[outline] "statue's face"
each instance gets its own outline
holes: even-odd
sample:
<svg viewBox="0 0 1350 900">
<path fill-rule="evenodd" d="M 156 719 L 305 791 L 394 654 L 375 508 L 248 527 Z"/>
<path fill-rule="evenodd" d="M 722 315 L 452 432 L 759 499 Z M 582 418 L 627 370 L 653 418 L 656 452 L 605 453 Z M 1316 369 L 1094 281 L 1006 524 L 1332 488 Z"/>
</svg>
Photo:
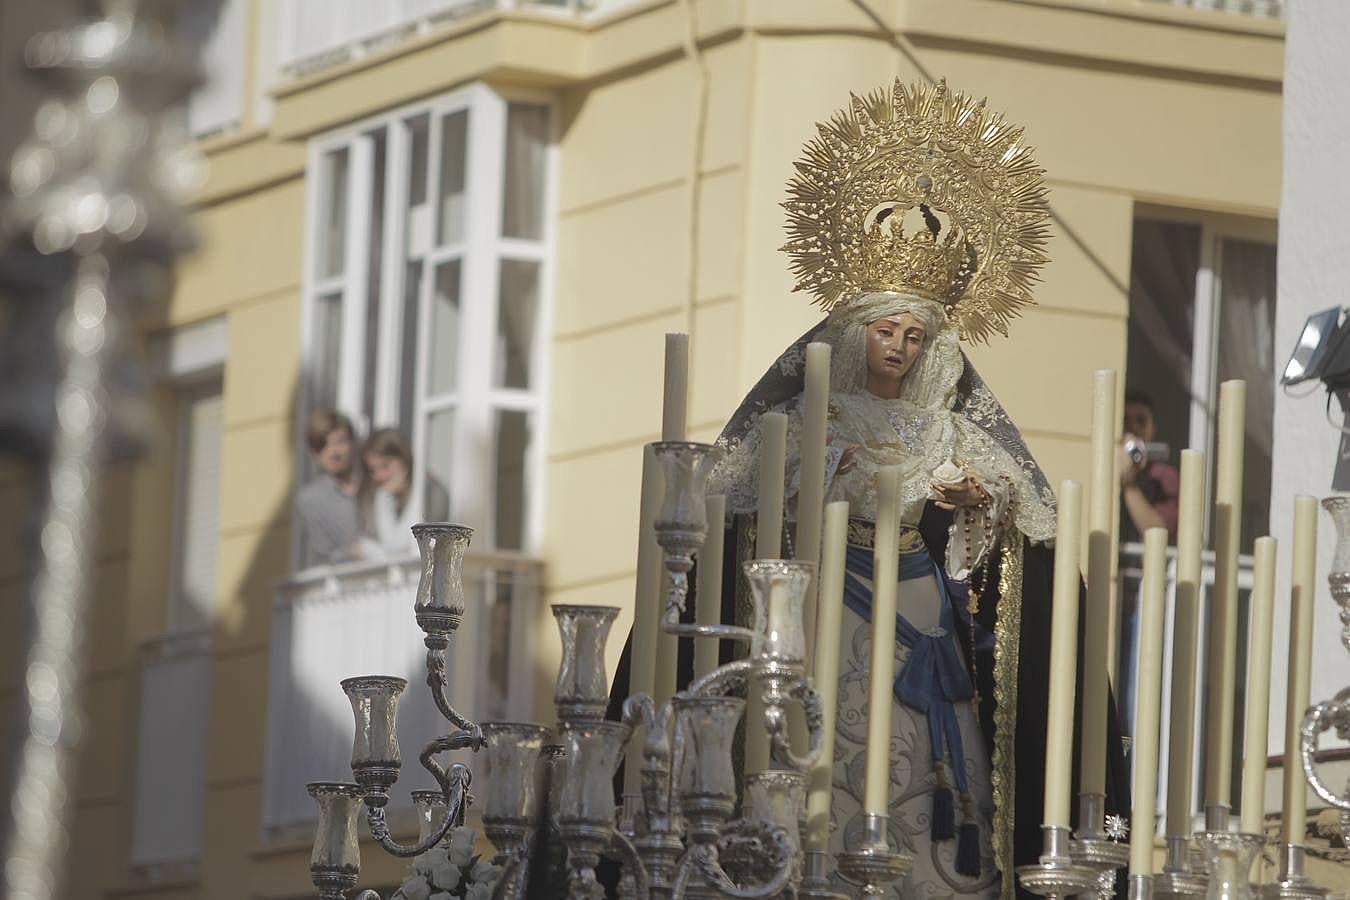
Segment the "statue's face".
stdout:
<svg viewBox="0 0 1350 900">
<path fill-rule="evenodd" d="M 917 361 L 923 351 L 926 332 L 919 319 L 911 313 L 897 313 L 879 319 L 869 324 L 866 330 L 868 376 L 867 381 L 868 390 L 879 397 L 898 398 L 901 383 Z"/>
</svg>

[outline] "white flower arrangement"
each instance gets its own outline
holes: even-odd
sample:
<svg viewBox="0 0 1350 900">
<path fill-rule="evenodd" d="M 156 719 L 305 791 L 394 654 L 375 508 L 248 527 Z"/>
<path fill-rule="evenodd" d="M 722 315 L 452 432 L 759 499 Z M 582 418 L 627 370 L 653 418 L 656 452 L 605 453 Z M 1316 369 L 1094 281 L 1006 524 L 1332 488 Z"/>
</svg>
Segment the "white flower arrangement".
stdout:
<svg viewBox="0 0 1350 900">
<path fill-rule="evenodd" d="M 467 827 L 452 828 L 443 843 L 414 859 L 403 882 L 393 896 L 392 900 L 489 900 L 503 868 L 474 854 L 475 833 Z"/>
</svg>

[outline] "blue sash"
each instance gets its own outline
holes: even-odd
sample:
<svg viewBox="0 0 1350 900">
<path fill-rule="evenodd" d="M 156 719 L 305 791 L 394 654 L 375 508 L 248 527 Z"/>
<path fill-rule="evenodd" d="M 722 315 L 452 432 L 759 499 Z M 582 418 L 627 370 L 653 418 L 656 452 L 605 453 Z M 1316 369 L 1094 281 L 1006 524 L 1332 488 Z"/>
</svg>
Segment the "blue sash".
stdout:
<svg viewBox="0 0 1350 900">
<path fill-rule="evenodd" d="M 899 579 L 905 581 L 931 576 L 935 578 L 941 599 L 939 618 L 942 635 L 923 633 L 897 612 L 895 628 L 897 641 L 911 652 L 895 678 L 893 692 L 898 701 L 926 716 L 934 763 L 947 758 L 958 793 L 967 794 L 968 789 L 962 740 L 953 703 L 973 699 L 974 688 L 968 671 L 955 644 L 952 606 L 945 577 L 925 548 L 899 555 Z M 873 580 L 873 550 L 850 544 L 847 548 L 844 604 L 869 623 L 872 619 L 872 592 L 860 579 Z"/>
</svg>

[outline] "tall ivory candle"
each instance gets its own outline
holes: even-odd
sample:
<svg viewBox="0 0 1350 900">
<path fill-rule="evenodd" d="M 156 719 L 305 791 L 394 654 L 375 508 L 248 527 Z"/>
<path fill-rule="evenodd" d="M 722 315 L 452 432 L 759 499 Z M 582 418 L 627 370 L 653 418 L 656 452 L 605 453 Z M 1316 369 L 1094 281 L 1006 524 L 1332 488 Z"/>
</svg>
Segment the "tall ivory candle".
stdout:
<svg viewBox="0 0 1350 900">
<path fill-rule="evenodd" d="M 686 439 L 687 414 L 689 335 L 681 333 L 667 333 L 665 344 L 663 401 L 662 414 L 662 441 L 682 441 Z M 661 631 L 658 636 L 656 651 L 655 698 L 658 704 L 667 701 L 677 690 L 679 637 Z M 663 570 L 657 575 L 659 589 L 663 594 L 668 577 Z M 661 566 L 659 550 L 656 565 Z"/>
<path fill-rule="evenodd" d="M 639 534 L 634 605 L 634 625 L 630 664 L 630 694 L 654 694 L 660 617 L 663 606 L 660 595 L 661 579 L 661 551 L 656 541 L 653 522 L 660 503 L 663 480 L 651 446 L 644 447 L 639 517 Z M 625 792 L 636 793 L 640 790 L 640 765 L 635 764 L 625 766 Z M 640 728 L 635 730 L 630 746 L 629 760 L 641 760 L 642 734 Z"/>
<path fill-rule="evenodd" d="M 708 535 L 698 557 L 695 609 L 697 623 L 701 625 L 721 625 L 724 534 L 726 511 L 726 498 L 722 495 L 707 496 L 706 509 L 708 524 Z M 708 637 L 695 638 L 694 659 L 694 674 L 696 678 L 708 674 L 718 666 L 719 640 Z"/>
<path fill-rule="evenodd" d="M 1240 831 L 1249 834 L 1263 834 L 1268 729 L 1272 627 L 1275 583 L 1276 538 L 1262 537 L 1255 541 L 1253 568 L 1253 586 L 1250 603 L 1248 659 L 1244 723 L 1244 744 L 1240 806 Z"/>
<path fill-rule="evenodd" d="M 1312 650 L 1313 602 L 1316 595 L 1315 578 L 1318 504 L 1315 497 L 1299 494 L 1294 500 L 1294 518 L 1289 631 L 1289 668 L 1286 703 L 1283 777 L 1283 820 L 1281 841 L 1302 844 L 1306 834 L 1307 800 L 1308 787 L 1300 763 L 1300 729 L 1303 715 L 1310 703 L 1310 665 Z"/>
<path fill-rule="evenodd" d="M 1079 550 L 1082 513 L 1082 487 L 1078 481 L 1066 480 L 1061 483 L 1058 501 L 1056 550 L 1054 567 L 1050 670 L 1047 729 L 1046 776 L 1043 825 L 1069 827 L 1077 645 L 1079 589 L 1080 585 Z"/>
<path fill-rule="evenodd" d="M 1198 607 L 1202 557 L 1202 539 L 1204 523 L 1205 454 L 1187 448 L 1181 452 L 1179 511 L 1177 537 L 1177 567 L 1172 654 L 1166 835 L 1171 836 L 1189 836 L 1192 832 L 1192 801 Z"/>
<path fill-rule="evenodd" d="M 1245 417 L 1245 381 L 1235 380 L 1221 384 L 1219 397 L 1215 517 L 1214 522 L 1215 583 L 1211 601 L 1211 617 L 1208 633 L 1211 639 L 1207 663 L 1209 690 L 1206 700 L 1206 766 L 1205 807 L 1229 807 L 1231 802 L 1232 756 L 1232 737 L 1235 707 L 1237 603 L 1236 577 L 1241 518 Z"/>
<path fill-rule="evenodd" d="M 797 559 L 815 563 L 819 561 L 821 550 L 821 524 L 823 511 L 826 434 L 831 349 L 829 344 L 811 341 L 806 348 L 805 387 L 803 397 L 803 424 L 800 453 L 799 487 L 796 512 L 795 555 Z M 807 594 L 803 623 L 808 635 L 813 634 L 816 615 L 818 583 Z"/>
<path fill-rule="evenodd" d="M 1112 641 L 1111 560 L 1113 553 L 1111 523 L 1114 495 L 1119 492 L 1119 483 L 1115 476 L 1116 441 L 1116 371 L 1107 369 L 1094 373 L 1091 436 L 1091 477 L 1089 501 L 1089 522 L 1083 699 L 1082 775 L 1081 790 L 1089 794 L 1104 794 L 1106 768 L 1108 660 Z"/>
<path fill-rule="evenodd" d="M 1151 875 L 1153 871 L 1153 845 L 1156 799 L 1162 655 L 1162 634 L 1168 535 L 1166 528 L 1151 528 L 1146 532 L 1140 612 L 1140 624 L 1134 728 L 1133 797 L 1129 871 L 1131 875 Z"/>
<path fill-rule="evenodd" d="M 867 740 L 863 807 L 866 814 L 889 815 L 890 748 L 893 695 L 899 540 L 899 467 L 887 466 L 880 469 L 878 477 L 873 563 L 874 568 Z"/>
<path fill-rule="evenodd" d="M 757 558 L 777 558 L 781 556 L 787 416 L 781 413 L 766 413 L 761 418 L 760 468 L 758 490 L 756 554 Z M 750 680 L 746 719 L 746 774 L 767 770 L 770 760 L 769 737 L 763 723 L 763 710 L 758 679 Z"/>
<path fill-rule="evenodd" d="M 668 333 L 665 337 L 664 380 L 664 391 L 662 415 L 662 441 L 686 440 L 688 389 L 689 352 L 689 335 L 684 333 Z"/>
<path fill-rule="evenodd" d="M 813 673 L 816 689 L 821 696 L 823 741 L 820 758 L 811 772 L 807 806 L 806 850 L 827 851 L 829 842 L 829 825 L 832 803 L 832 783 L 844 577 L 849 506 L 844 500 L 828 504 L 824 513 L 824 534 L 819 580 L 819 612 L 816 620 L 814 668 Z"/>
</svg>

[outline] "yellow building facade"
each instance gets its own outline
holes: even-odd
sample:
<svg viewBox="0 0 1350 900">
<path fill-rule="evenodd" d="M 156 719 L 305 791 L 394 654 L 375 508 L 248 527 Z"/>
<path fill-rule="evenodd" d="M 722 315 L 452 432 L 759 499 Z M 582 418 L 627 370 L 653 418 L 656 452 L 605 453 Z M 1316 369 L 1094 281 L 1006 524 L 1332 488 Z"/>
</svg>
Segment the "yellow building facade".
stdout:
<svg viewBox="0 0 1350 900">
<path fill-rule="evenodd" d="M 501 696 L 466 702 L 548 721 L 557 650 L 548 602 L 588 602 L 622 607 L 609 652 L 615 660 L 631 619 L 641 446 L 659 436 L 663 333 L 691 334 L 690 438 L 708 441 L 777 353 L 818 318 L 786 272 L 780 202 L 798 149 L 853 90 L 943 78 L 1022 124 L 1048 176 L 1054 229 L 1039 304 L 1014 324 L 1011 337 L 970 351 L 1053 481 L 1086 477 L 1091 372 L 1127 366 L 1136 223 L 1155 220 L 1250 242 L 1273 243 L 1279 194 L 1283 26 L 1279 19 L 1142 0 L 642 0 L 590 3 L 441 3 L 453 16 L 410 15 L 371 38 L 325 38 L 311 4 L 239 0 L 211 26 L 239 32 L 204 58 L 236 81 L 234 110 L 199 145 L 211 168 L 195 208 L 202 249 L 181 265 L 171 298 L 139 315 L 163 430 L 146 459 L 113 468 L 105 495 L 72 850 L 67 897 L 282 898 L 307 895 L 307 835 L 290 799 L 268 798 L 299 763 L 278 737 L 308 700 L 301 655 L 314 646 L 356 647 L 366 626 L 332 620 L 303 648 L 307 597 L 334 590 L 407 599 L 406 565 L 304 573 L 291 496 L 306 477 L 299 422 L 318 401 L 337 403 L 367 428 L 397 419 L 415 434 L 424 504 L 441 481 L 450 518 L 486 528 L 474 576 L 509 614 L 481 613 L 483 643 L 450 691 L 489 671 Z M 17 532 L 0 541 L 7 646 L 17 646 L 23 568 Z M 188 838 L 145 799 L 161 775 L 191 794 L 199 833 Z M 201 687 L 176 701 L 183 717 L 146 725 L 165 684 Z M 27 478 L 8 469 L 0 483 L 0 508 L 20 509 L 33 500 Z M 402 865 L 371 848 L 363 883 L 395 884 Z M 481 409 L 468 371 L 486 346 L 516 361 L 484 361 Z M 372 613 L 417 638 L 403 600 Z M 352 248 L 378 244 L 386 255 L 357 272 Z M 347 267 L 324 267 L 341 221 Z M 199 761 L 180 773 L 155 762 L 187 755 Z M 518 174 L 534 194 L 521 205 L 509 196 Z M 173 611 L 191 578 L 202 601 Z M 399 295 L 397 311 L 351 304 Z M 451 297 L 438 286 L 441 272 L 463 275 Z M 436 207 L 429 225 L 412 198 L 426 195 Z M 1198 337 L 1178 353 L 1214 352 Z M 11 666 L 1 696 L 17 693 Z M 356 201 L 382 211 L 374 225 Z M 486 443 L 463 436 L 472 420 Z M 409 353 L 418 372 L 398 374 Z"/>
</svg>

